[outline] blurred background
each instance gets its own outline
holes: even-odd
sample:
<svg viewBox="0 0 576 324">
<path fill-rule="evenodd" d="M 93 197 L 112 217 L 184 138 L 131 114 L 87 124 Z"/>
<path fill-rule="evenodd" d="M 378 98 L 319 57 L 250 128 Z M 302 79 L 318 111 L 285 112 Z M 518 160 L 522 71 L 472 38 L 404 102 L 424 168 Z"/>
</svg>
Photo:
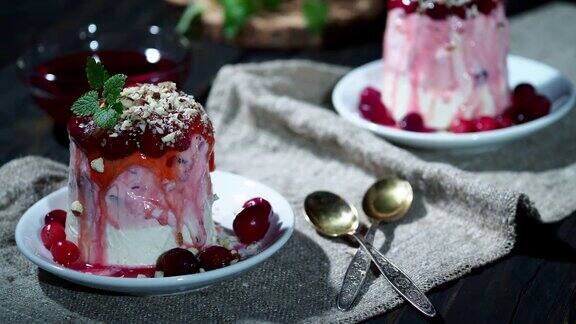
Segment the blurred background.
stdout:
<svg viewBox="0 0 576 324">
<path fill-rule="evenodd" d="M 83 71 L 86 54 L 96 52 L 112 72 L 122 72 L 129 75 L 128 83 L 170 80 L 177 82 L 186 91 L 194 95 L 203 103 L 208 95 L 211 83 L 217 72 L 223 65 L 244 62 L 257 62 L 274 59 L 302 58 L 341 65 L 358 66 L 380 57 L 386 12 L 386 0 L 251 0 L 247 1 L 223 0 L 194 0 L 205 8 L 200 16 L 195 6 L 187 6 L 187 0 L 99 0 L 85 1 L 63 0 L 20 0 L 4 2 L 0 14 L 0 36 L 5 40 L 0 47 L 0 165 L 16 157 L 32 154 L 45 156 L 63 162 L 68 160 L 66 131 L 64 126 L 69 113 L 69 104 L 87 87 Z M 508 15 L 514 16 L 554 1 L 538 0 L 507 0 Z M 260 8 L 241 6 L 241 4 L 259 3 Z"/>
</svg>

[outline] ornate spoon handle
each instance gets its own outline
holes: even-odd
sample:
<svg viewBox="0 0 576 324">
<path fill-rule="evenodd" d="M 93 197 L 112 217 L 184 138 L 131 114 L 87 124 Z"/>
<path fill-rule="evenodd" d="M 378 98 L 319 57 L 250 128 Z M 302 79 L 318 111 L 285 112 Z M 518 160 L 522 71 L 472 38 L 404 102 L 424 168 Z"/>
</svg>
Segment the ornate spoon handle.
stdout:
<svg viewBox="0 0 576 324">
<path fill-rule="evenodd" d="M 381 272 L 397 292 L 406 300 L 425 315 L 432 317 L 436 315 L 436 310 L 432 304 L 421 290 L 413 283 L 411 279 L 392 263 L 388 260 L 377 250 L 370 244 L 364 242 L 358 234 L 353 234 L 354 238 L 358 241 L 361 246 L 368 251 L 371 258 Z"/>
<path fill-rule="evenodd" d="M 345 311 L 349 310 L 353 305 L 367 278 L 367 274 L 370 268 L 371 259 L 367 252 L 363 248 L 359 248 L 356 252 L 346 271 L 337 301 L 337 306 L 340 310 Z M 378 228 L 379 222 L 375 222 L 370 226 L 363 240 L 367 243 L 372 244 L 376 232 Z"/>
</svg>

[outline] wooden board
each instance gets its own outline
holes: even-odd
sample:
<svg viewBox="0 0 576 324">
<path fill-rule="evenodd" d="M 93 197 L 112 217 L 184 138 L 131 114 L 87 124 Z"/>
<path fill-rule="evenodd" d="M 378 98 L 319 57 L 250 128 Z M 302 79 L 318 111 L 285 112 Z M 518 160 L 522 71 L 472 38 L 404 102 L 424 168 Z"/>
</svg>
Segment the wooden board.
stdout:
<svg viewBox="0 0 576 324">
<path fill-rule="evenodd" d="M 293 49 L 311 47 L 317 47 L 334 43 L 343 43 L 355 38 L 360 34 L 365 32 L 368 25 L 376 20 L 382 20 L 386 1 L 378 0 L 329 0 L 329 12 L 328 25 L 324 33 L 320 35 L 312 33 L 307 27 L 306 21 L 300 10 L 302 0 L 294 0 L 284 1 L 279 10 L 274 12 L 266 12 L 258 14 L 251 19 L 236 38 L 232 39 L 225 38 L 222 31 L 223 19 L 223 9 L 213 0 L 195 0 L 205 8 L 202 18 L 202 34 L 209 39 L 235 44 L 249 48 L 278 49 Z"/>
</svg>

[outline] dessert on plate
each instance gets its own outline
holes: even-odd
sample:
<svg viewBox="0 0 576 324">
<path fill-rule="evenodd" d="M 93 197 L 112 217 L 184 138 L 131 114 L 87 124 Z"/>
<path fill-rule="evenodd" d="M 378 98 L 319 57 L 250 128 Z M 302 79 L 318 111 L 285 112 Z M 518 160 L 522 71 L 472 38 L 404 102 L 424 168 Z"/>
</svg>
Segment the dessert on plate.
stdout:
<svg viewBox="0 0 576 324">
<path fill-rule="evenodd" d="M 216 269 L 239 261 L 250 254 L 247 248 L 267 233 L 272 207 L 262 198 L 250 200 L 234 222 L 234 233 L 225 230 L 212 221 L 212 206 L 215 198 L 209 173 L 214 170 L 214 135 L 211 123 L 202 106 L 191 96 L 177 90 L 175 83 L 143 84 L 123 89 L 125 75 L 109 76 L 101 64 L 89 58 L 87 72 L 93 90 L 80 97 L 72 107 L 73 115 L 68 124 L 70 139 L 69 195 L 70 213 L 60 210 L 47 214 L 41 236 L 45 246 L 51 251 L 54 260 L 76 270 L 110 276 L 157 276 L 156 271 L 161 271 L 165 277 Z"/>
<path fill-rule="evenodd" d="M 215 229 L 211 213 L 213 198 L 210 173 L 213 168 L 213 132 L 210 122 L 201 106 L 190 96 L 177 91 L 174 83 L 166 82 L 158 85 L 146 84 L 123 89 L 120 95 L 123 110 L 115 125 L 107 131 L 99 131 L 94 121 L 86 118 L 73 117 L 70 123 L 70 157 L 69 193 L 72 209 L 79 217 L 70 217 L 66 225 L 66 233 L 70 240 L 78 243 L 81 260 L 88 263 L 119 265 L 153 265 L 161 253 L 175 247 L 194 248 L 199 250 L 216 242 Z"/>
<path fill-rule="evenodd" d="M 364 117 L 381 124 L 399 127 L 406 130 L 427 132 L 448 130 L 456 132 L 479 131 L 505 127 L 547 114 L 550 107 L 535 93 L 534 88 L 520 90 L 520 100 L 510 95 L 507 71 L 507 56 L 509 48 L 509 27 L 505 12 L 505 3 L 501 0 L 388 0 L 389 8 L 384 41 L 384 63 L 382 83 L 380 90 L 369 89 L 362 94 L 365 107 L 360 107 Z M 525 101 L 525 96 L 530 96 L 528 105 L 516 106 L 517 101 Z"/>
</svg>

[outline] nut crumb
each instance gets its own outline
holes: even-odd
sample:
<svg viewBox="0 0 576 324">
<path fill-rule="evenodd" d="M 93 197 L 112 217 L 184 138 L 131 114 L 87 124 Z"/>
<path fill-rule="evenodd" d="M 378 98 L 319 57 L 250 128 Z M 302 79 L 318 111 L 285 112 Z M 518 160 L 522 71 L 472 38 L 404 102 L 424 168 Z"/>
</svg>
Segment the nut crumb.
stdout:
<svg viewBox="0 0 576 324">
<path fill-rule="evenodd" d="M 90 163 L 91 168 L 95 171 L 101 173 L 105 172 L 104 171 L 104 162 L 103 158 L 99 158 L 92 160 Z"/>
<path fill-rule="evenodd" d="M 70 208 L 74 215 L 78 216 L 82 214 L 83 212 L 83 205 L 77 200 L 73 202 L 72 201 Z"/>
</svg>

